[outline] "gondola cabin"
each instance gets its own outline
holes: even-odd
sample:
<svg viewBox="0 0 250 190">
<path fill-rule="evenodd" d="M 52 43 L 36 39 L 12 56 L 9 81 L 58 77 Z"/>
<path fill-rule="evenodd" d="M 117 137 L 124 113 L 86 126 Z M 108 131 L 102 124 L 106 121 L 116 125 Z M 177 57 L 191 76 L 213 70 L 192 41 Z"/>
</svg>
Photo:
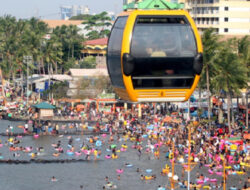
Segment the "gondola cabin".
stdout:
<svg viewBox="0 0 250 190">
<path fill-rule="evenodd" d="M 123 13 L 119 16 L 114 24 L 108 41 L 107 58 L 107 65 L 112 84 L 116 92 L 122 99 L 134 102 L 148 102 L 187 101 L 195 89 L 198 83 L 202 69 L 202 53 L 203 53 L 201 40 L 197 29 L 194 22 L 187 12 L 183 10 L 134 10 Z"/>
</svg>

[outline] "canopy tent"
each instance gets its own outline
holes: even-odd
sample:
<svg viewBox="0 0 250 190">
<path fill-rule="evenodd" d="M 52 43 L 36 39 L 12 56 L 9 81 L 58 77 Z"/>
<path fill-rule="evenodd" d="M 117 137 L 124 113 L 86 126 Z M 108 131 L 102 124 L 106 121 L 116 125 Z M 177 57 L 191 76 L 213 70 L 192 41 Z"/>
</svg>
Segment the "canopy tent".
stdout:
<svg viewBox="0 0 250 190">
<path fill-rule="evenodd" d="M 46 102 L 41 102 L 41 103 L 34 105 L 31 106 L 38 109 L 55 109 L 55 106 L 52 105 Z"/>
</svg>

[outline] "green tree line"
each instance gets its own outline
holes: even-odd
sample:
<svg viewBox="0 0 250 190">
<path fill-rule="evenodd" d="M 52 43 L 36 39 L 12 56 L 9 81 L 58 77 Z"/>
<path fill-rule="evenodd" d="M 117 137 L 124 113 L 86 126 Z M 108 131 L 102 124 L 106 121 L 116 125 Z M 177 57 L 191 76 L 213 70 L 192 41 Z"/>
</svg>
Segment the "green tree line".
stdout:
<svg viewBox="0 0 250 190">
<path fill-rule="evenodd" d="M 72 20 L 77 19 L 84 19 L 83 23 L 87 32 L 86 36 L 79 34 L 79 28 L 73 24 L 68 26 L 64 25 L 53 29 L 49 28 L 47 24 L 41 20 L 35 18 L 27 19 L 21 19 L 17 20 L 15 17 L 8 15 L 0 17 L 0 66 L 6 79 L 15 79 L 18 73 L 18 77 L 25 75 L 28 66 L 30 72 L 35 72 L 39 74 L 58 73 L 65 73 L 69 68 L 78 67 L 75 63 L 79 61 L 81 57 L 81 51 L 83 47 L 83 42 L 86 40 L 96 39 L 98 38 L 107 37 L 110 31 L 108 27 L 111 26 L 110 18 L 105 11 L 95 15 L 81 15 L 76 18 L 72 18 Z M 26 65 L 24 58 L 26 56 L 32 56 L 32 64 Z M 89 66 L 89 61 L 82 62 L 80 67 L 84 68 L 86 63 L 86 67 L 95 67 L 93 66 Z"/>
<path fill-rule="evenodd" d="M 204 51 L 204 67 L 201 75 L 201 79 L 199 83 L 199 90 L 206 90 L 208 95 L 207 97 L 209 102 L 212 95 L 215 95 L 219 97 L 226 98 L 228 103 L 227 110 L 227 119 L 230 130 L 233 117 L 231 117 L 231 111 L 232 101 L 231 101 L 233 97 L 241 96 L 240 90 L 244 89 L 248 89 L 249 78 L 250 64 L 250 37 L 246 36 L 241 38 L 237 38 L 223 39 L 223 37 L 216 34 L 213 29 L 208 29 L 203 32 L 202 36 L 202 40 Z M 209 103 L 208 114 L 210 120 L 211 106 Z"/>
<path fill-rule="evenodd" d="M 17 19 L 14 17 L 8 15 L 0 18 L 0 66 L 6 79 L 14 79 L 18 73 L 21 76 L 26 73 L 27 67 L 24 60 L 24 56 L 32 56 L 32 64 L 28 64 L 29 70 L 39 74 L 58 73 L 63 73 L 69 69 L 76 60 L 80 59 L 81 54 L 81 50 L 83 47 L 84 37 L 78 33 L 79 29 L 75 25 L 57 27 L 53 29 L 50 29 L 47 24 L 42 21 L 35 18 L 32 18 L 28 20 Z"/>
</svg>

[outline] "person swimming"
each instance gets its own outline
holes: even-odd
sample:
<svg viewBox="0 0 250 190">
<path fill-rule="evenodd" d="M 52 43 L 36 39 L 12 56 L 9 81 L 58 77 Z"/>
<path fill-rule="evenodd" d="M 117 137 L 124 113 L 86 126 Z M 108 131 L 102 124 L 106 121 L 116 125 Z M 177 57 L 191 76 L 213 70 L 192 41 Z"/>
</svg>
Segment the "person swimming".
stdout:
<svg viewBox="0 0 250 190">
<path fill-rule="evenodd" d="M 56 182 L 58 180 L 54 177 L 56 176 L 52 176 L 51 180 L 52 182 Z"/>
</svg>

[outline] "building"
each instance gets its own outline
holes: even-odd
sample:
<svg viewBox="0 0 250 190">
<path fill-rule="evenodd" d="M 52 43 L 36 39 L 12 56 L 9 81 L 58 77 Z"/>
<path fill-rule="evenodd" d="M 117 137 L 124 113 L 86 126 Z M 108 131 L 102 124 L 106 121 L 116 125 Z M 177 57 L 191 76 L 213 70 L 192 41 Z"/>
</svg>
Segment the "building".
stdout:
<svg viewBox="0 0 250 190">
<path fill-rule="evenodd" d="M 79 30 L 79 32 L 78 33 L 82 35 L 86 35 L 88 32 L 89 31 L 85 30 L 85 26 L 87 25 L 81 23 L 83 23 L 83 20 L 41 20 L 46 23 L 51 30 L 57 27 L 60 27 L 64 25 L 68 26 L 71 25 L 76 25 Z M 49 34 L 45 36 L 45 38 L 49 38 L 50 37 Z"/>
<path fill-rule="evenodd" d="M 86 40 L 88 41 L 84 42 L 84 50 L 83 48 L 82 52 L 84 55 L 85 56 L 90 56 L 88 55 L 97 56 L 105 56 L 106 54 L 107 45 L 108 41 L 108 38 L 99 38 L 101 39 L 90 40 Z"/>
<path fill-rule="evenodd" d="M 90 79 L 94 81 L 95 79 L 99 79 L 101 77 L 108 77 L 108 73 L 107 69 L 70 69 L 69 74 L 72 78 L 72 80 L 69 84 L 69 89 L 67 93 L 67 96 L 71 97 L 75 96 L 78 92 L 80 90 L 82 94 L 91 95 L 96 93 L 96 90 L 94 89 L 87 89 L 83 90 L 79 89 L 78 85 L 80 80 L 83 79 Z"/>
<path fill-rule="evenodd" d="M 60 9 L 61 19 L 63 20 L 67 20 L 73 16 L 76 16 L 82 14 L 89 14 L 89 8 L 86 6 L 81 6 L 83 5 L 77 6 L 78 5 L 74 5 L 70 6 L 61 6 Z"/>
<path fill-rule="evenodd" d="M 185 8 L 189 11 L 191 16 L 193 17 L 200 32 L 208 28 L 215 28 L 218 34 L 228 36 L 241 36 L 250 34 L 250 0 L 188 0 Z"/>
</svg>

